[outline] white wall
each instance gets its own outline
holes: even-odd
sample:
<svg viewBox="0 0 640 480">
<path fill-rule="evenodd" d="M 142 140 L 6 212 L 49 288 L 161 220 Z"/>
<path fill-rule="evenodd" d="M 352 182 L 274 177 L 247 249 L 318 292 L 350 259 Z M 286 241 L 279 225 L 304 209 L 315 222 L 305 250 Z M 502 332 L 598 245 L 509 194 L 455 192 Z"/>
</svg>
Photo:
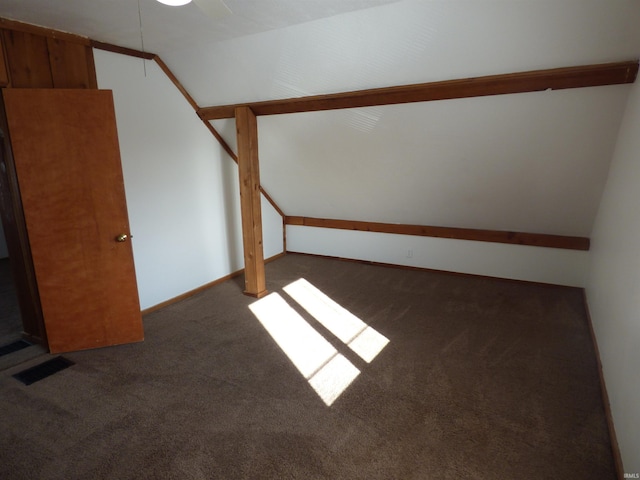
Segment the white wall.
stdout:
<svg viewBox="0 0 640 480">
<path fill-rule="evenodd" d="M 140 59 L 103 51 L 94 50 L 99 88 L 113 90 L 125 185 L 141 307 L 147 308 L 222 277 L 243 267 L 242 242 L 237 167 L 198 118 L 191 107 L 154 61 L 146 62 L 146 76 Z M 282 251 L 282 219 L 263 198 L 264 248 L 266 258 Z"/>
<path fill-rule="evenodd" d="M 587 296 L 598 344 L 615 426 L 625 469 L 629 473 L 640 473 L 640 207 L 640 83 L 636 82 L 631 93 L 619 135 L 609 175 L 592 236 L 592 263 L 587 288 Z"/>
<path fill-rule="evenodd" d="M 597 210 L 630 86 L 622 85 L 506 95 L 377 107 L 259 117 L 260 158 L 262 183 L 287 215 L 337 219 L 512 231 L 575 236 L 589 236 Z"/>
<path fill-rule="evenodd" d="M 368 232 L 297 226 L 287 226 L 287 250 L 293 252 L 308 253 L 448 271 L 580 287 L 585 285 L 589 257 L 588 252 L 505 244 Z"/>
</svg>

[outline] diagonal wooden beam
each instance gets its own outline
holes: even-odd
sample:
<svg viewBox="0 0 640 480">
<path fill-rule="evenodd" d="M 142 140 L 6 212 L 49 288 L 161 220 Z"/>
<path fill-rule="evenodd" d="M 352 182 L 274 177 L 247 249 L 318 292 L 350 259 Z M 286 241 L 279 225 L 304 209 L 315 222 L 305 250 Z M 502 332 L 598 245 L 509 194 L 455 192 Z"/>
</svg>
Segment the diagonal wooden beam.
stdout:
<svg viewBox="0 0 640 480">
<path fill-rule="evenodd" d="M 161 58 L 156 54 L 119 46 L 108 43 L 93 40 L 89 40 L 90 44 L 93 48 L 111 52 L 135 57 L 155 61 L 161 69 L 174 85 L 178 89 L 185 99 L 197 113 L 200 109 L 196 102 Z M 238 164 L 238 159 L 236 154 L 216 129 L 206 120 L 201 118 L 204 124 L 220 144 L 229 156 Z M 260 190 L 271 205 L 284 219 L 285 214 L 261 185 Z M 2 78 L 0 74 L 0 87 L 2 84 Z"/>
<path fill-rule="evenodd" d="M 528 92 L 633 83 L 638 73 L 638 60 L 624 62 L 540 70 L 443 81 L 329 94 L 243 104 L 206 107 L 198 109 L 198 115 L 204 120 L 232 118 L 237 107 L 241 105 L 249 106 L 256 115 L 270 115 L 408 103 Z"/>
<path fill-rule="evenodd" d="M 186 100 L 192 107 L 197 112 L 199 108 L 196 102 L 169 68 L 159 56 L 153 55 L 152 59 L 154 60 L 181 93 Z M 233 159 L 236 164 L 238 163 L 238 157 L 222 136 L 213 126 L 209 121 L 202 119 L 203 123 L 216 139 L 229 156 Z M 260 190 L 265 198 L 280 215 L 284 220 L 285 214 L 262 186 L 260 186 Z"/>
<path fill-rule="evenodd" d="M 196 102 L 173 73 L 162 59 L 158 55 L 154 55 L 152 58 L 169 79 L 179 91 L 195 111 L 197 112 L 198 108 L 199 108 Z"/>
</svg>

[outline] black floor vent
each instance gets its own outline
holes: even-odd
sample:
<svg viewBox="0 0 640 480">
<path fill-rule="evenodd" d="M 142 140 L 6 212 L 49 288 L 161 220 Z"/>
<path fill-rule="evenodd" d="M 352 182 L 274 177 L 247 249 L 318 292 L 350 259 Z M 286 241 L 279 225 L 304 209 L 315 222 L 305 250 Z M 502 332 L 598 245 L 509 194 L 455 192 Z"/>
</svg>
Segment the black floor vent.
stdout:
<svg viewBox="0 0 640 480">
<path fill-rule="evenodd" d="M 36 382 L 67 368 L 75 363 L 61 356 L 55 358 L 35 366 L 13 375 L 12 376 L 26 385 L 30 385 Z"/>
<path fill-rule="evenodd" d="M 4 356 L 31 346 L 32 344 L 24 340 L 20 340 L 4 345 L 0 347 L 0 356 Z"/>
</svg>

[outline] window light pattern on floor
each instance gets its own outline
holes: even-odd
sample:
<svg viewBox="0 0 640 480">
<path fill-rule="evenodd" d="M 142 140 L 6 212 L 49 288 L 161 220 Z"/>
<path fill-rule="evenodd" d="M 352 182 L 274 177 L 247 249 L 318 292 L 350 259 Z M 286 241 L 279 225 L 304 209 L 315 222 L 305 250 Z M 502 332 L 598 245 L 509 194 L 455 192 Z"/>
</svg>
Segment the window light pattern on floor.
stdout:
<svg viewBox="0 0 640 480">
<path fill-rule="evenodd" d="M 313 327 L 277 293 L 272 293 L 250 305 L 250 309 L 278 345 L 328 407 L 344 392 L 360 373 L 358 369 Z M 332 300 L 304 279 L 299 279 L 283 289 L 323 326 L 368 363 L 372 361 L 386 345 L 389 340 Z"/>
<path fill-rule="evenodd" d="M 357 354 L 369 364 L 387 344 L 389 340 L 361 320 L 304 279 L 300 279 L 284 287 L 284 291 L 289 295 L 320 323 L 339 339 L 346 344 Z"/>
</svg>

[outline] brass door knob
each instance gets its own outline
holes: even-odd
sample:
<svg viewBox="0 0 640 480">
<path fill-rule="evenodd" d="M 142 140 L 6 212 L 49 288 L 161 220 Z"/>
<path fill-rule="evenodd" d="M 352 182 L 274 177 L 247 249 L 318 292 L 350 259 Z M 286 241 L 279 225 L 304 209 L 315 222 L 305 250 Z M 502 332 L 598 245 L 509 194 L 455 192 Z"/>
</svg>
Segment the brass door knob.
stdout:
<svg viewBox="0 0 640 480">
<path fill-rule="evenodd" d="M 121 234 L 116 237 L 116 241 L 119 242 L 124 242 L 128 239 L 128 235 L 123 233 L 124 234 Z"/>
</svg>

